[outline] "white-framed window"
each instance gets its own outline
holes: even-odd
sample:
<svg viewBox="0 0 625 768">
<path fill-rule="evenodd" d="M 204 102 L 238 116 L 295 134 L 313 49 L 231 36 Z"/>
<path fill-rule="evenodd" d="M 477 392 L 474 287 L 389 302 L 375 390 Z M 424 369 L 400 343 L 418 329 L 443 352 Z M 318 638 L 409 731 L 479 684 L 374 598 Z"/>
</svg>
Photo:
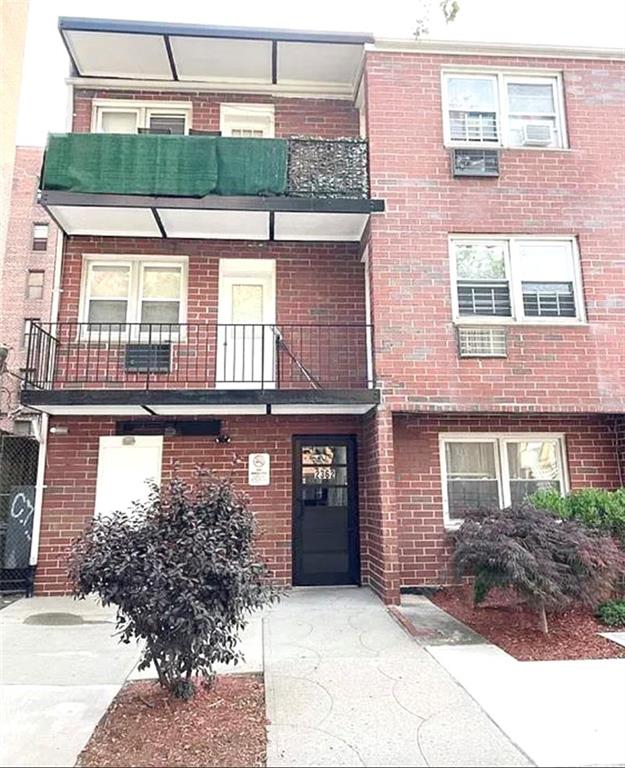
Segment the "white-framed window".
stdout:
<svg viewBox="0 0 625 768">
<path fill-rule="evenodd" d="M 560 74 L 539 74 L 504 72 L 476 72 L 459 70 L 442 72 L 444 140 L 447 146 L 483 146 L 525 148 L 567 148 L 567 140 L 565 127 L 562 79 Z"/>
<path fill-rule="evenodd" d="M 191 104 L 186 102 L 164 102 L 148 101 L 144 102 L 129 99 L 111 100 L 101 100 L 97 99 L 93 102 L 92 125 L 92 132 L 133 134 L 141 132 L 171 134 L 187 134 L 191 126 L 192 108 Z"/>
<path fill-rule="evenodd" d="M 454 321 L 459 324 L 493 322 L 497 323 L 520 322 L 528 324 L 567 324 L 585 322 L 585 316 L 580 265 L 576 240 L 572 237 L 496 236 L 470 236 L 452 235 L 450 239 L 450 271 L 452 283 L 452 300 Z"/>
<path fill-rule="evenodd" d="M 83 324 L 83 333 L 90 335 L 110 334 L 124 336 L 144 336 L 157 337 L 181 335 L 178 325 L 186 323 L 187 281 L 187 257 L 168 257 L 161 259 L 153 257 L 99 257 L 85 257 L 81 297 L 80 320 Z"/>
<path fill-rule="evenodd" d="M 504 508 L 522 503 L 525 498 L 538 490 L 553 489 L 564 495 L 568 490 L 568 481 L 564 438 L 563 434 L 543 433 L 513 433 L 507 434 L 479 433 L 449 434 L 439 434 L 439 440 L 444 519 L 446 527 L 455 527 L 461 524 L 464 515 L 470 510 Z"/>
<path fill-rule="evenodd" d="M 273 138 L 275 134 L 275 113 L 274 106 L 269 104 L 223 103 L 220 106 L 220 131 L 222 136 L 253 138 Z"/>
</svg>

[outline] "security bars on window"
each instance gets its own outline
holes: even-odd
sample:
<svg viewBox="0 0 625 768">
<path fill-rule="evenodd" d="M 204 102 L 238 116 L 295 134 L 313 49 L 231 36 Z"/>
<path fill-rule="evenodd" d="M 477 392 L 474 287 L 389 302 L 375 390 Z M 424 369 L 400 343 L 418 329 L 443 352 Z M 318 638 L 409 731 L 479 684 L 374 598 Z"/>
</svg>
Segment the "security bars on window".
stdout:
<svg viewBox="0 0 625 768">
<path fill-rule="evenodd" d="M 455 280 L 455 318 L 508 318 L 514 320 L 537 321 L 550 319 L 568 321 L 583 319 L 583 306 L 577 252 L 572 238 L 555 238 L 545 239 L 517 237 L 505 238 L 480 236 L 471 238 L 452 237 L 451 242 L 451 270 Z"/>
</svg>

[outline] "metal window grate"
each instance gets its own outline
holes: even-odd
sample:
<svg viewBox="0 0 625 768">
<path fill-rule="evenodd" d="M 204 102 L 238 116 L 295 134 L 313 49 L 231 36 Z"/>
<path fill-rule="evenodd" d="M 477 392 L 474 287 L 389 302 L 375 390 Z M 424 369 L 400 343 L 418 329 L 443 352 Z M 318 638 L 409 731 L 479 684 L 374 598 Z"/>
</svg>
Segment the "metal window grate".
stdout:
<svg viewBox="0 0 625 768">
<path fill-rule="evenodd" d="M 452 165 L 453 175 L 457 177 L 466 176 L 499 177 L 499 150 L 463 149 L 452 149 Z"/>
<path fill-rule="evenodd" d="M 449 114 L 450 130 L 450 136 L 453 141 L 481 142 L 496 142 L 498 138 L 497 117 L 495 112 L 484 112 L 451 110 Z"/>
<path fill-rule="evenodd" d="M 573 282 L 523 282 L 522 286 L 524 310 L 525 316 L 542 317 L 576 317 L 576 310 L 573 286 Z"/>
<path fill-rule="evenodd" d="M 479 283 L 471 281 L 459 281 L 457 286 L 459 314 L 466 316 L 479 315 L 488 316 L 492 315 L 510 317 L 511 313 L 510 290 L 507 282 L 487 282 Z"/>
<path fill-rule="evenodd" d="M 462 327 L 458 329 L 458 348 L 460 357 L 507 357 L 507 341 L 505 328 Z"/>
</svg>

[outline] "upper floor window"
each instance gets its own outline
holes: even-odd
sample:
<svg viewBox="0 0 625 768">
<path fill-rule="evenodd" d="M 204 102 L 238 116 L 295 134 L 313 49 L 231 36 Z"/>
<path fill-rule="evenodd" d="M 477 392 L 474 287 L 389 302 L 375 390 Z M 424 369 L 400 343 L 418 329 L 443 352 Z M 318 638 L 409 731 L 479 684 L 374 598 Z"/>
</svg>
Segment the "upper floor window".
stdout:
<svg viewBox="0 0 625 768">
<path fill-rule="evenodd" d="M 557 75 L 545 76 L 504 73 L 476 73 L 455 72 L 443 74 L 444 131 L 446 144 L 473 146 L 477 145 L 531 148 L 562 148 L 566 146 L 561 78 Z"/>
<path fill-rule="evenodd" d="M 464 322 L 494 320 L 499 323 L 506 319 L 530 323 L 551 322 L 565 323 L 584 321 L 584 312 L 579 261 L 575 240 L 571 238 L 493 237 L 459 237 L 450 239 L 451 269 L 454 284 L 453 297 L 455 321 Z"/>
<path fill-rule="evenodd" d="M 49 231 L 49 223 L 33 223 L 32 240 L 32 251 L 43 251 L 47 250 Z"/>
<path fill-rule="evenodd" d="M 81 321 L 104 326 L 108 329 L 112 325 L 130 323 L 162 324 L 166 327 L 157 330 L 167 331 L 170 324 L 174 325 L 184 322 L 186 311 L 186 260 L 164 261 L 149 259 L 124 258 L 111 260 L 91 259 L 87 261 L 82 300 Z"/>
<path fill-rule="evenodd" d="M 256 138 L 273 138 L 275 134 L 275 118 L 273 105 L 263 104 L 243 104 L 223 103 L 220 107 L 220 131 L 222 136 Z"/>
<path fill-rule="evenodd" d="M 26 293 L 26 299 L 40 299 L 43 297 L 44 275 L 44 271 L 38 270 L 29 270 L 27 274 Z"/>
<path fill-rule="evenodd" d="M 485 433 L 468 433 L 461 435 L 440 435 L 440 452 L 445 522 L 452 526 L 460 524 L 466 512 L 471 510 L 504 508 L 522 503 L 525 498 L 538 490 L 553 489 L 563 494 L 567 491 L 564 452 L 564 441 L 562 435 L 542 434 L 501 435 Z"/>
<path fill-rule="evenodd" d="M 187 104 L 148 102 L 143 102 L 128 99 L 124 100 L 95 100 L 92 128 L 93 132 L 106 133 L 121 133 L 125 134 L 144 133 L 167 134 L 185 134 L 189 131 L 191 120 L 191 105 Z"/>
</svg>

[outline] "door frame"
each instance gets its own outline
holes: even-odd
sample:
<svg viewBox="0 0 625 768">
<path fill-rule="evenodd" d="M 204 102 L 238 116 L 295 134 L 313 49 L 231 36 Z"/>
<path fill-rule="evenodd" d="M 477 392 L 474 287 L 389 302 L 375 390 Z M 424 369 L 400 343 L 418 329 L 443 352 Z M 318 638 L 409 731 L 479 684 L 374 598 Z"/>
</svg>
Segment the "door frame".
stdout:
<svg viewBox="0 0 625 768">
<path fill-rule="evenodd" d="M 277 309 L 276 259 L 252 258 L 220 257 L 219 264 L 217 321 L 218 325 L 215 367 L 216 388 L 241 389 L 257 389 L 262 382 L 264 388 L 275 388 L 276 364 L 274 345 Z M 264 290 L 263 299 L 263 320 L 260 329 L 243 328 L 244 333 L 248 330 L 252 331 L 252 344 L 260 333 L 260 340 L 266 347 L 266 355 L 260 379 L 247 381 L 220 381 L 219 372 L 225 370 L 227 359 L 224 355 L 222 337 L 236 331 L 231 319 L 232 307 L 231 293 L 230 289 L 233 284 L 262 284 Z"/>
<path fill-rule="evenodd" d="M 297 586 L 297 554 L 298 528 L 297 513 L 298 491 L 301 486 L 301 458 L 300 449 L 302 444 L 344 444 L 347 448 L 348 506 L 348 555 L 350 563 L 349 574 L 351 578 L 347 585 L 361 586 L 361 547 L 360 536 L 357 438 L 356 434 L 317 433 L 292 435 L 292 495 L 291 516 L 292 520 L 291 533 L 291 581 L 293 586 Z M 319 586 L 333 586 L 320 584 Z"/>
</svg>

